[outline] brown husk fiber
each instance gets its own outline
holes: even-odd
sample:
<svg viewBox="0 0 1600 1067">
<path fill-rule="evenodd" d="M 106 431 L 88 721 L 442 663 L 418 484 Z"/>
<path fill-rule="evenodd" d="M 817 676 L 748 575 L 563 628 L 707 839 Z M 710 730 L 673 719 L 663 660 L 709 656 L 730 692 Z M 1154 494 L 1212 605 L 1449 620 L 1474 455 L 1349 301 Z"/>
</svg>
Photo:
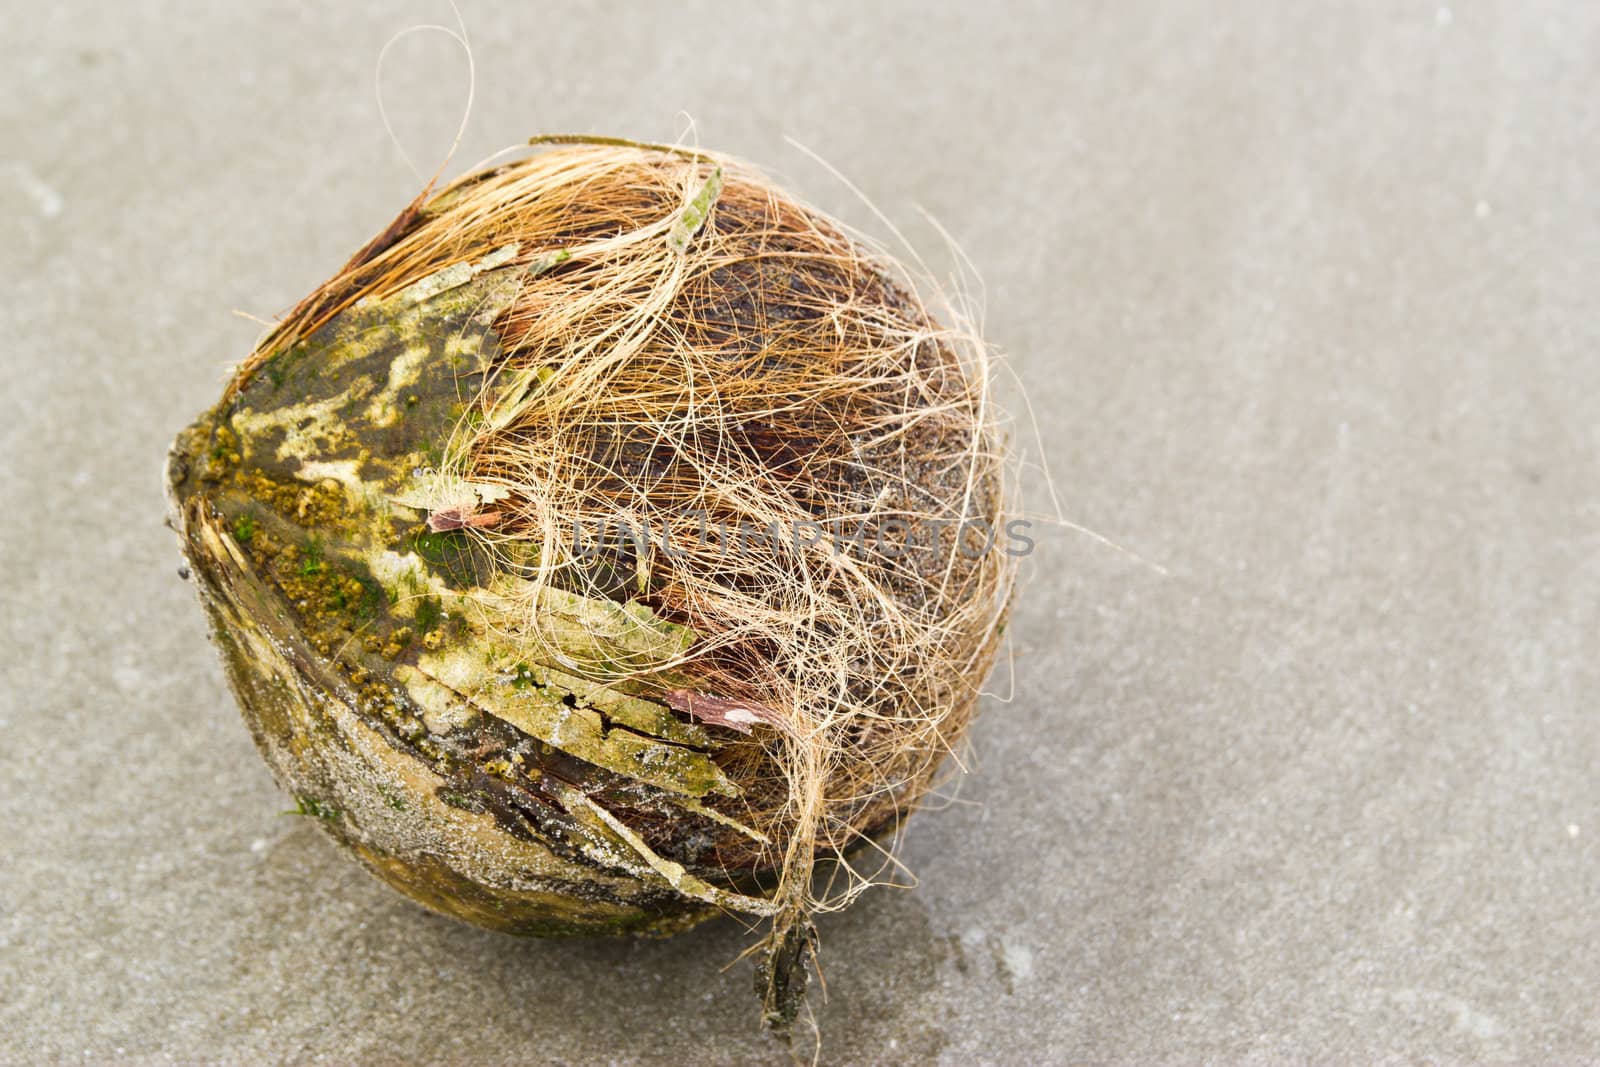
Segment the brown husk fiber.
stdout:
<svg viewBox="0 0 1600 1067">
<path fill-rule="evenodd" d="M 643 603 L 701 636 L 674 668 L 693 682 L 675 703 L 708 697 L 748 709 L 749 738 L 731 732 L 717 760 L 744 793 L 712 804 L 766 840 L 731 830 L 716 842 L 716 860 L 728 873 L 778 871 L 767 905 L 774 946 L 795 951 L 812 912 L 843 906 L 893 864 L 886 844 L 867 842 L 914 807 L 964 732 L 994 660 L 1011 593 L 1013 569 L 1000 531 L 1007 521 L 1005 462 L 990 395 L 990 354 L 954 308 L 935 321 L 899 266 L 746 166 L 721 155 L 617 142 L 562 144 L 427 193 L 267 337 L 236 379 L 363 297 L 385 297 L 437 271 L 514 246 L 512 262 L 528 266 L 518 297 L 496 325 L 506 357 L 468 407 L 432 480 L 438 501 L 462 500 L 446 517 L 496 553 L 500 576 L 489 604 L 502 631 L 541 649 L 540 586 Z M 614 545 L 590 557 L 575 549 L 574 531 L 617 527 L 651 531 L 651 544 Z M 659 817 L 631 827 L 648 844 L 672 837 Z M 772 531 L 779 536 L 734 538 L 734 548 L 704 531 Z M 492 503 L 476 503 L 461 486 L 496 486 Z M 813 877 L 816 860 L 839 860 L 830 878 Z M 867 545 L 845 543 L 866 529 Z"/>
</svg>

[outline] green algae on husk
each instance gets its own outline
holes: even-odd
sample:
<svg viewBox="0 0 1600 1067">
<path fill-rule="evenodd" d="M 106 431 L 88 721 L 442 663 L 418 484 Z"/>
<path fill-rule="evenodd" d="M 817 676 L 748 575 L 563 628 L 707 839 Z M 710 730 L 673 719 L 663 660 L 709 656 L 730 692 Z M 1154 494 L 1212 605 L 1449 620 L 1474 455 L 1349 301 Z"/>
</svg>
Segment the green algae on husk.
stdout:
<svg viewBox="0 0 1600 1067">
<path fill-rule="evenodd" d="M 429 533 L 420 515 L 393 501 L 453 425 L 462 390 L 471 390 L 499 349 L 489 322 L 510 300 L 510 271 L 490 271 L 422 302 L 386 301 L 345 313 L 268 365 L 269 370 L 181 433 L 170 454 L 168 481 L 188 557 L 228 675 L 263 754 L 281 783 L 321 816 L 322 824 L 381 878 L 428 906 L 481 925 L 520 934 L 671 933 L 713 913 L 716 894 L 693 900 L 666 884 L 611 832 L 565 810 L 554 783 L 572 779 L 596 790 L 596 804 L 646 805 L 679 818 L 670 798 L 734 790 L 712 759 L 707 733 L 656 704 L 565 676 L 488 635 L 461 592 L 486 565 L 463 537 Z M 641 611 L 631 615 L 644 646 L 682 644 L 683 630 Z M 560 610 L 611 614 L 616 606 L 565 597 Z"/>
<path fill-rule="evenodd" d="M 877 644 L 824 619 L 808 624 L 818 648 L 841 647 L 838 689 L 818 704 L 861 709 L 829 720 L 772 695 L 791 681 L 773 639 L 738 642 L 705 587 L 758 612 L 762 573 L 699 572 L 646 544 L 575 564 L 536 517 L 536 483 L 505 475 L 507 448 L 539 454 L 530 410 L 566 388 L 573 411 L 606 390 L 709 389 L 654 370 L 625 386 L 616 368 L 661 346 L 705 345 L 683 372 L 730 376 L 715 442 L 698 428 L 694 446 L 736 458 L 771 497 L 807 516 L 828 508 L 910 513 L 913 505 L 1000 523 L 1003 506 L 987 414 L 961 416 L 973 387 L 917 307 L 827 222 L 785 202 L 729 161 L 618 145 L 572 149 L 544 166 L 553 188 L 620 169 L 632 197 L 645 173 L 678 199 L 669 210 L 592 206 L 577 193 L 562 211 L 524 195 L 516 165 L 470 176 L 415 204 L 261 343 L 214 406 L 176 437 L 166 478 L 173 519 L 231 686 L 263 757 L 296 806 L 382 880 L 426 907 L 478 925 L 519 935 L 674 934 L 722 911 L 770 919 L 771 936 L 756 975 L 766 1023 L 783 1030 L 799 1011 L 813 946 L 811 862 L 840 856 L 900 823 L 969 719 L 1009 604 L 1009 566 L 996 553 L 915 561 L 840 564 L 876 604 Z M 664 485 L 680 478 L 689 436 L 664 457 L 618 425 L 591 491 L 667 511 Z M 855 331 L 905 367 L 870 395 L 840 371 L 819 386 L 807 376 L 815 339 Z M 591 344 L 582 325 L 542 341 L 538 325 L 602 295 L 624 317 Z M 659 330 L 679 295 L 706 289 L 717 313 Z M 650 257 L 608 295 L 618 247 L 632 255 L 628 225 L 646 237 Z M 950 662 L 911 662 L 892 636 L 911 619 L 937 637 L 916 654 Z M 784 240 L 825 241 L 846 251 L 815 259 L 780 247 Z M 847 288 L 849 318 L 824 305 L 831 286 Z M 744 720 L 694 712 L 695 703 L 749 711 Z M 758 423 L 737 405 L 778 394 Z M 885 403 L 908 409 L 901 426 L 882 415 Z M 798 420 L 787 433 L 774 411 Z"/>
</svg>

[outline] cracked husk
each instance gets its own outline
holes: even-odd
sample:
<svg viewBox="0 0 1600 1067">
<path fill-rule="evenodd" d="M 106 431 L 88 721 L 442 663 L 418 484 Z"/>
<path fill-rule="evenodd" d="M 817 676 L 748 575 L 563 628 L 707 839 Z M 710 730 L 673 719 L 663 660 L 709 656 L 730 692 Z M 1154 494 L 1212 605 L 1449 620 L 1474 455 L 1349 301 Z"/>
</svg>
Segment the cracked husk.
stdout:
<svg viewBox="0 0 1600 1067">
<path fill-rule="evenodd" d="M 696 152 L 608 142 L 564 145 L 429 191 L 259 343 L 214 407 L 177 436 L 167 469 L 174 519 L 231 686 L 267 764 L 297 805 L 389 885 L 438 912 L 517 935 L 670 934 L 724 911 L 767 921 L 757 981 L 767 1023 L 786 1028 L 802 1002 L 815 912 L 842 906 L 893 868 L 893 833 L 962 736 L 996 652 L 1011 594 L 1003 452 L 989 395 L 988 352 L 952 310 L 936 320 L 892 262 L 737 161 Z"/>
</svg>

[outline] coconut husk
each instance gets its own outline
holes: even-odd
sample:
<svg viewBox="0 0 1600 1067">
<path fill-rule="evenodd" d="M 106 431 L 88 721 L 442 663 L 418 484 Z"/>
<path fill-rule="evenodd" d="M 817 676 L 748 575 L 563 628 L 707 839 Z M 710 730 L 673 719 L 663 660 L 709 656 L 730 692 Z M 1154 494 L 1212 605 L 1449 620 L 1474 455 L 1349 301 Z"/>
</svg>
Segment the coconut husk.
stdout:
<svg viewBox="0 0 1600 1067">
<path fill-rule="evenodd" d="M 239 368 L 218 404 L 177 437 L 167 477 L 177 525 L 233 689 L 267 763 L 297 804 L 383 880 L 429 908 L 517 934 L 672 933 L 720 911 L 756 917 L 768 924 L 758 981 L 768 1023 L 792 1022 L 804 990 L 813 913 L 844 906 L 894 862 L 886 834 L 918 803 L 972 716 L 1005 619 L 1011 589 L 1001 451 L 984 347 L 963 322 L 939 323 L 892 261 L 745 165 L 719 155 L 619 142 L 564 144 L 429 191 L 273 330 Z"/>
</svg>

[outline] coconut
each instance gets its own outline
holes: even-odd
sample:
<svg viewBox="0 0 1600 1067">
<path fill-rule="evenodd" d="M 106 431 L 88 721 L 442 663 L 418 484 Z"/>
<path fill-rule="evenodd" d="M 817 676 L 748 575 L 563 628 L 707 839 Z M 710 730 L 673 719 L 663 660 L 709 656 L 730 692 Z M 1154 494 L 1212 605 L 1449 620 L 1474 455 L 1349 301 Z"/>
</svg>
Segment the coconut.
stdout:
<svg viewBox="0 0 1600 1067">
<path fill-rule="evenodd" d="M 518 935 L 670 934 L 724 911 L 767 922 L 757 981 L 768 1023 L 791 1022 L 805 989 L 814 913 L 847 904 L 893 860 L 891 832 L 917 803 L 968 725 L 1003 629 L 1012 584 L 1003 464 L 984 345 L 958 318 L 939 323 L 890 259 L 744 164 L 719 155 L 610 140 L 564 141 L 427 192 L 271 331 L 236 371 L 219 403 L 176 437 L 167 470 L 174 520 L 229 681 L 264 759 L 297 806 L 382 880 L 430 909 Z"/>
</svg>

